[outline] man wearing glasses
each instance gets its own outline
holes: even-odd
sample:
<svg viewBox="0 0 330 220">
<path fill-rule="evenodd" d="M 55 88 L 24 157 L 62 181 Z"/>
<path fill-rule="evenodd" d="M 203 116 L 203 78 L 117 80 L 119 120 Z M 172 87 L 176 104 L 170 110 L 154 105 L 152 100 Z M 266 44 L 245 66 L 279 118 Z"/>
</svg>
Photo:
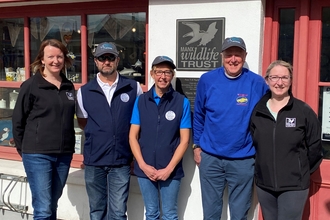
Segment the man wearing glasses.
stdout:
<svg viewBox="0 0 330 220">
<path fill-rule="evenodd" d="M 79 126 L 85 131 L 84 157 L 86 189 L 89 198 L 90 214 L 90 220 L 97 220 L 105 219 L 122 220 L 127 219 L 126 213 L 129 188 L 130 172 L 130 166 L 133 156 L 130 149 L 128 138 L 130 124 L 130 120 L 135 99 L 143 92 L 138 82 L 120 75 L 117 70 L 118 64 L 120 59 L 116 46 L 112 43 L 105 42 L 98 45 L 94 54 L 94 60 L 99 72 L 96 77 L 78 90 L 77 96 L 78 104 L 76 113 Z"/>
<path fill-rule="evenodd" d="M 188 99 L 173 89 L 171 85 L 171 81 L 175 74 L 174 70 L 176 67 L 171 58 L 164 56 L 157 56 L 153 62 L 150 73 L 155 82 L 152 88 L 146 93 L 138 97 L 134 106 L 131 122 L 131 128 L 129 136 L 130 145 L 135 158 L 134 172 L 138 178 L 138 181 L 144 202 L 146 213 L 146 219 L 150 220 L 163 219 L 178 220 L 178 195 L 180 187 L 181 179 L 184 175 L 182 163 L 182 158 L 188 146 L 190 136 L 191 122 L 190 105 Z"/>
</svg>

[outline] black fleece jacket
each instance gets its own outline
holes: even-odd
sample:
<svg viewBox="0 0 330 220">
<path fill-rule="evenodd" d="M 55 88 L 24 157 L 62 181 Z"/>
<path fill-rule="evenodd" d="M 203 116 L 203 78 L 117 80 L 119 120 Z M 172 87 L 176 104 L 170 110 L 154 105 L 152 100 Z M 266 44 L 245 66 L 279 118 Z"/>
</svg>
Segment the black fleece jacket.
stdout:
<svg viewBox="0 0 330 220">
<path fill-rule="evenodd" d="M 321 128 L 319 120 L 313 110 L 305 103 L 295 98 L 291 94 L 288 104 L 279 111 L 276 121 L 268 109 L 266 105 L 271 96 L 269 91 L 259 102 L 255 107 L 251 117 L 250 129 L 256 151 L 255 172 L 255 177 L 256 185 L 261 188 L 274 191 L 301 190 L 309 188 L 310 174 L 316 170 L 321 162 L 323 157 L 321 141 Z"/>
<path fill-rule="evenodd" d="M 36 74 L 24 82 L 22 83 L 16 104 L 13 113 L 12 121 L 13 127 L 13 134 L 16 147 L 19 154 L 24 153 L 32 153 L 49 154 L 53 153 L 57 154 L 62 153 L 74 153 L 75 138 L 74 125 L 75 103 L 75 94 L 74 87 L 71 81 L 67 80 L 65 76 L 61 73 L 62 81 L 59 89 L 54 85 L 45 80 L 40 73 L 36 73 Z"/>
</svg>

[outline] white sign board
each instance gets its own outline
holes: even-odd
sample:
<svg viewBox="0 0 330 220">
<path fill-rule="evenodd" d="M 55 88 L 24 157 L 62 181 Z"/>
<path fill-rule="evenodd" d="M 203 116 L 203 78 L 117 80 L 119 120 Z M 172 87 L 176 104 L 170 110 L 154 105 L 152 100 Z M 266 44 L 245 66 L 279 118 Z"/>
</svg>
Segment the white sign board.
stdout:
<svg viewBox="0 0 330 220">
<path fill-rule="evenodd" d="M 322 126 L 322 140 L 326 141 L 330 141 L 330 87 L 323 87 L 323 102 Z"/>
</svg>

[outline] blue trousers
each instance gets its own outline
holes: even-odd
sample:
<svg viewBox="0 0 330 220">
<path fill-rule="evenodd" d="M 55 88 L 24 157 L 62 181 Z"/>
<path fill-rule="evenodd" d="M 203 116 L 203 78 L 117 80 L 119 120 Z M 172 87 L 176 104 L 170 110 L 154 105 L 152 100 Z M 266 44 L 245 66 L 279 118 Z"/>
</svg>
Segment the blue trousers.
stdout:
<svg viewBox="0 0 330 220">
<path fill-rule="evenodd" d="M 167 220 L 178 220 L 178 212 L 177 208 L 178 198 L 181 180 L 168 179 L 165 181 L 160 181 L 154 182 L 147 178 L 138 178 L 140 188 L 144 202 L 146 211 L 145 215 L 147 220 L 160 220 L 158 219 Z M 160 203 L 162 208 L 162 218 L 160 218 Z"/>
<path fill-rule="evenodd" d="M 228 185 L 228 197 L 230 213 L 230 220 L 246 220 L 249 209 L 251 204 L 253 183 L 254 167 L 254 158 L 229 160 L 213 156 L 204 152 L 201 152 L 201 162 L 199 168 L 202 197 L 203 215 L 205 220 L 218 220 L 221 218 L 223 202 L 223 193 L 226 186 Z"/>
<path fill-rule="evenodd" d="M 85 166 L 85 176 L 86 188 L 89 199 L 90 213 L 90 220 L 127 220 L 126 210 L 127 212 L 127 203 L 129 190 L 130 176 L 130 166 L 128 165 L 118 167 L 113 167 L 103 166 L 99 167 L 93 166 Z"/>
<path fill-rule="evenodd" d="M 23 163 L 29 184 L 32 196 L 32 205 L 34 209 L 33 216 L 34 214 L 34 220 L 54 220 L 58 219 L 56 214 L 58 201 L 62 194 L 63 189 L 66 183 L 71 162 L 72 158 L 72 154 L 67 154 L 63 155 L 59 154 L 27 154 L 23 153 L 22 156 Z"/>
</svg>

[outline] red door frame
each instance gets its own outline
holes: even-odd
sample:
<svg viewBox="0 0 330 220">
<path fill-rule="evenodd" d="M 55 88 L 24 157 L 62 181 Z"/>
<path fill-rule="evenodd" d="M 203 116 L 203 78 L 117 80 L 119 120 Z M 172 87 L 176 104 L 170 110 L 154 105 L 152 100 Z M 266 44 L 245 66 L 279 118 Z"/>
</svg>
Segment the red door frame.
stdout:
<svg viewBox="0 0 330 220">
<path fill-rule="evenodd" d="M 272 61 L 277 59 L 278 50 L 279 22 L 279 9 L 284 8 L 296 8 L 294 43 L 293 66 L 293 92 L 296 97 L 306 102 L 312 107 L 316 113 L 319 109 L 319 86 L 330 86 L 330 83 L 319 82 L 320 72 L 321 31 L 322 25 L 321 19 L 323 6 L 330 7 L 330 2 L 326 0 L 267 0 L 266 4 L 264 34 L 264 44 L 262 70 L 264 74 L 268 66 Z M 310 197 L 306 205 L 303 219 L 306 220 L 321 220 L 330 219 L 330 204 L 329 200 L 330 190 L 330 174 L 328 171 L 330 168 L 330 160 L 324 160 L 319 169 L 311 176 Z M 263 219 L 260 208 L 258 219 Z"/>
</svg>

